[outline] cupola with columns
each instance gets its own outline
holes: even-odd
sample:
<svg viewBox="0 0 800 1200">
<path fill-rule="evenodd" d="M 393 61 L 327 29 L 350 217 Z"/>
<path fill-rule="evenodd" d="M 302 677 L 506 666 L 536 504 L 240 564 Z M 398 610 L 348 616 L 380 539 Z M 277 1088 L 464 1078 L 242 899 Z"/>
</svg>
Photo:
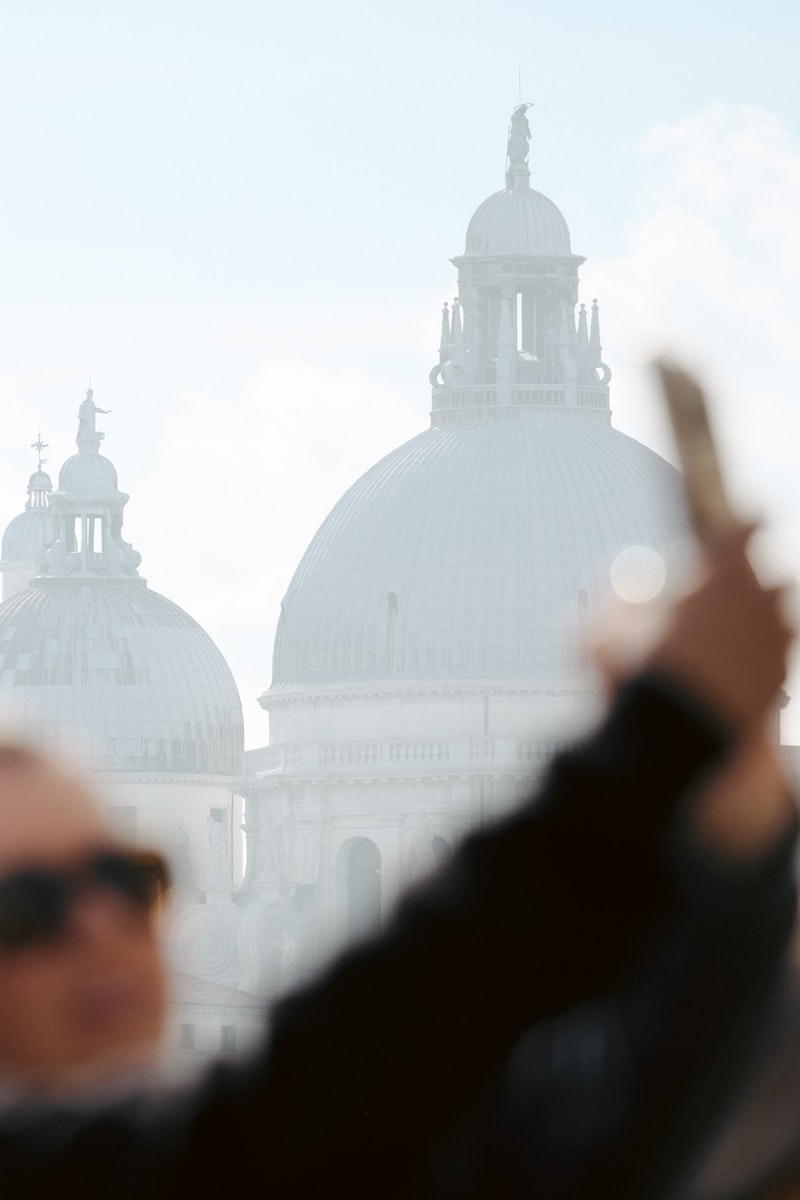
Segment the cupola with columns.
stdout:
<svg viewBox="0 0 800 1200">
<path fill-rule="evenodd" d="M 29 478 L 27 490 L 27 499 L 24 511 L 12 519 L 3 534 L 0 558 L 0 572 L 3 577 L 3 596 L 4 600 L 27 588 L 32 578 L 40 572 L 46 550 L 55 535 L 55 525 L 48 501 L 53 490 L 51 478 L 43 469 L 46 461 L 43 457 L 43 451 L 48 448 L 39 433 L 31 448 L 36 450 L 38 457 L 37 468 Z"/>
<path fill-rule="evenodd" d="M 608 388 L 611 372 L 603 362 L 597 301 L 593 301 L 590 317 L 583 304 L 575 318 L 578 295 L 578 269 L 585 259 L 571 252 L 568 226 L 555 204 L 530 186 L 528 104 L 519 104 L 512 115 L 508 134 L 505 188 L 482 202 L 469 223 L 464 254 L 451 260 L 458 270 L 458 297 L 443 309 L 439 361 L 431 372 L 433 426 L 467 423 L 522 409 L 585 410 L 610 418 Z"/>
<path fill-rule="evenodd" d="M 70 576 L 138 579 L 141 557 L 122 537 L 123 511 L 130 497 L 118 489 L 116 471 L 112 462 L 99 453 L 104 434 L 96 429 L 96 415 L 108 413 L 94 404 L 94 392 L 89 388 L 78 412 L 77 454 L 66 460 L 61 469 L 57 489 L 49 498 L 57 532 L 46 556 L 45 574 L 52 576 Z"/>
</svg>

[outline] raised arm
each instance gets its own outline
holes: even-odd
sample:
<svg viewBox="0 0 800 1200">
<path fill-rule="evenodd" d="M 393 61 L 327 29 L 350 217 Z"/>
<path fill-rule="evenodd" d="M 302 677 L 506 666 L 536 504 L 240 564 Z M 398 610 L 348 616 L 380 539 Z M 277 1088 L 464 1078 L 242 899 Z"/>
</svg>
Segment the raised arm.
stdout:
<svg viewBox="0 0 800 1200">
<path fill-rule="evenodd" d="M 469 838 L 448 868 L 430 884 L 406 899 L 382 937 L 346 956 L 315 985 L 284 1003 L 276 1014 L 267 1078 L 269 1089 L 282 1095 L 282 1133 L 290 1142 L 298 1122 L 314 1132 L 315 1156 L 305 1158 L 299 1171 L 310 1187 L 317 1184 L 315 1160 L 344 1173 L 355 1162 L 372 1178 L 388 1162 L 397 1178 L 396 1195 L 415 1195 L 443 1143 L 493 1093 L 514 1044 L 527 1028 L 622 987 L 681 902 L 681 885 L 665 850 L 679 822 L 697 822 L 699 836 L 722 852 L 731 837 L 742 855 L 758 856 L 792 826 L 792 808 L 782 793 L 769 802 L 769 819 L 754 822 L 752 839 L 740 803 L 717 803 L 714 822 L 700 816 L 692 797 L 729 754 L 763 724 L 783 680 L 790 637 L 780 593 L 761 588 L 746 557 L 745 531 L 717 551 L 697 589 L 676 607 L 669 626 L 634 678 L 622 683 L 607 719 L 596 734 L 555 761 L 540 792 L 525 809 L 493 830 Z M 791 891 L 775 917 L 774 960 L 789 930 L 792 902 Z"/>
</svg>

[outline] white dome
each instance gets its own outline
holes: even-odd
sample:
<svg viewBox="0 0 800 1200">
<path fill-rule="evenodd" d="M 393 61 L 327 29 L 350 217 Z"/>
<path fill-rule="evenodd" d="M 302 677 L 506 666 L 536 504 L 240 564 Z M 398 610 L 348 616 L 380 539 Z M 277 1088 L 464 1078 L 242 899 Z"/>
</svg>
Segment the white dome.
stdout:
<svg viewBox="0 0 800 1200">
<path fill-rule="evenodd" d="M 4 562 L 39 566 L 42 563 L 45 551 L 55 536 L 55 523 L 49 509 L 45 507 L 27 509 L 12 519 L 3 534 L 1 557 Z"/>
<path fill-rule="evenodd" d="M 65 461 L 59 474 L 58 492 L 78 496 L 102 496 L 107 497 L 118 493 L 116 469 L 110 460 L 99 454 L 76 454 Z"/>
<path fill-rule="evenodd" d="M 237 688 L 223 656 L 204 630 L 177 605 L 146 587 L 142 581 L 82 578 L 42 580 L 0 605 L 0 690 L 23 711 L 27 731 L 52 743 L 53 737 L 77 736 L 79 746 L 99 769 L 234 776 L 240 773 L 243 749 L 242 713 Z"/>
<path fill-rule="evenodd" d="M 574 656 L 566 651 L 565 629 L 576 617 L 582 591 L 590 603 L 608 592 L 611 560 L 629 545 L 644 545 L 659 550 L 672 541 L 684 524 L 680 476 L 667 462 L 593 413 L 533 413 L 509 419 L 431 429 L 395 450 L 359 479 L 339 501 L 310 544 L 286 593 L 275 645 L 273 687 L 368 680 L 448 679 L 554 679 L 574 676 Z"/>
<path fill-rule="evenodd" d="M 467 228 L 465 256 L 571 256 L 569 229 L 561 212 L 549 198 L 527 186 L 504 189 L 488 197 L 476 210 Z"/>
<path fill-rule="evenodd" d="M 40 469 L 38 469 L 29 477 L 28 488 L 28 492 L 42 492 L 49 493 L 52 489 L 52 482 L 48 474 Z"/>
</svg>

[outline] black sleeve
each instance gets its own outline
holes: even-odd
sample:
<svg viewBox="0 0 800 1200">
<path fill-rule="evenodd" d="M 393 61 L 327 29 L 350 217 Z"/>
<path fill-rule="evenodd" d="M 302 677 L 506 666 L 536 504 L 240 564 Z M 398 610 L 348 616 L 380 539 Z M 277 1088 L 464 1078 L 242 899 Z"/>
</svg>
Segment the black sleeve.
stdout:
<svg viewBox="0 0 800 1200">
<path fill-rule="evenodd" d="M 656 677 L 625 687 L 601 731 L 555 761 L 536 799 L 493 830 L 470 837 L 441 876 L 406 899 L 382 937 L 345 956 L 315 984 L 283 1003 L 276 1011 L 265 1082 L 271 1096 L 281 1096 L 278 1139 L 293 1164 L 290 1177 L 311 1192 L 330 1178 L 349 1178 L 354 1171 L 381 1182 L 382 1195 L 423 1196 L 432 1163 L 453 1131 L 465 1126 L 495 1086 L 516 1041 L 528 1027 L 621 986 L 675 908 L 676 886 L 665 849 L 666 833 L 683 798 L 728 748 L 727 733 Z"/>
<path fill-rule="evenodd" d="M 675 841 L 671 856 L 679 896 L 674 910 L 631 978 L 618 990 L 535 1027 L 515 1048 L 501 1086 L 470 1133 L 452 1146 L 441 1193 L 466 1198 L 493 1194 L 508 1200 L 536 1195 L 558 1200 L 608 1196 L 618 1200 L 684 1195 L 681 1182 L 713 1133 L 717 1119 L 743 1084 L 786 971 L 784 951 L 794 921 L 795 893 L 793 876 L 794 830 L 757 859 L 733 861 L 720 858 L 685 835 Z"/>
</svg>

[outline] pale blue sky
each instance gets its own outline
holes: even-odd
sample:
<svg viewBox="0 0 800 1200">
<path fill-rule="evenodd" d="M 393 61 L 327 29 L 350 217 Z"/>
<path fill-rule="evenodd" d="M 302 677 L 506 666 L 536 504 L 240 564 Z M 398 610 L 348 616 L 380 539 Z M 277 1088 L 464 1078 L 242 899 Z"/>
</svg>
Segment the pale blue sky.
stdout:
<svg viewBox="0 0 800 1200">
<path fill-rule="evenodd" d="M 90 300 L 270 300 L 281 295 L 361 298 L 368 292 L 413 297 L 445 255 L 454 253 L 474 201 L 503 180 L 505 121 L 517 94 L 517 68 L 522 68 L 524 98 L 534 100 L 533 184 L 557 193 L 583 253 L 611 254 L 621 247 L 621 226 L 637 198 L 631 163 L 632 145 L 650 124 L 681 119 L 714 100 L 759 104 L 780 115 L 794 131 L 798 115 L 798 7 L 790 3 L 671 3 L 461 3 L 409 0 L 404 4 L 174 0 L 51 0 L 4 0 L 0 22 L 0 84 L 4 172 L 0 237 L 16 299 Z"/>
<path fill-rule="evenodd" d="M 273 3 L 164 0 L 4 0 L 0 9 L 0 392 L 0 524 L 20 510 L 37 427 L 50 443 L 50 470 L 72 452 L 77 404 L 91 374 L 107 431 L 106 448 L 132 498 L 126 526 L 151 584 L 197 615 L 219 642 L 239 679 L 254 745 L 266 732 L 251 698 L 269 684 L 272 637 L 280 599 L 307 541 L 343 488 L 385 451 L 425 427 L 440 301 L 454 292 L 449 257 L 460 252 L 468 216 L 485 196 L 502 185 L 506 126 L 522 70 L 523 98 L 533 101 L 532 183 L 556 201 L 570 224 L 574 251 L 587 256 L 583 299 L 600 294 L 616 424 L 664 450 L 657 419 L 648 415 L 635 366 L 656 330 L 693 350 L 726 396 L 722 414 L 732 454 L 800 557 L 794 440 L 799 432 L 794 396 L 800 363 L 794 316 L 800 259 L 800 102 L 797 63 L 800 10 L 792 3 L 515 3 Z"/>
</svg>

